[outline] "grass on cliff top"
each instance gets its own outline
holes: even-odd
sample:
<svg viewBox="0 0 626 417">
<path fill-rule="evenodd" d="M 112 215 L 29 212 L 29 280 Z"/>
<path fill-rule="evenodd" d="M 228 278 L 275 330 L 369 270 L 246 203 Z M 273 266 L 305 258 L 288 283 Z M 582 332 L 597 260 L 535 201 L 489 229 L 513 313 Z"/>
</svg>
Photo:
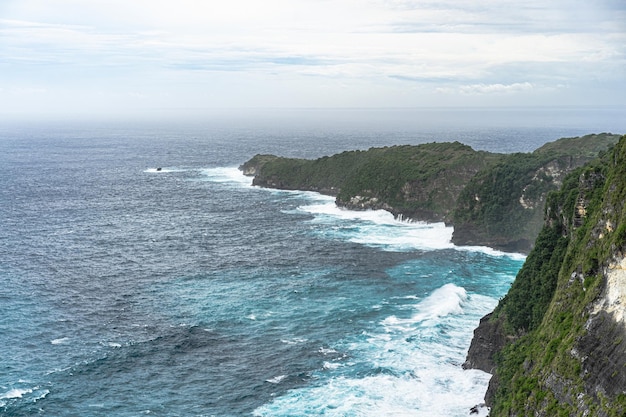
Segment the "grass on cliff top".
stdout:
<svg viewBox="0 0 626 417">
<path fill-rule="evenodd" d="M 536 154 L 551 154 L 556 156 L 565 155 L 580 157 L 595 158 L 601 152 L 603 152 L 615 145 L 619 140 L 621 135 L 609 133 L 602 133 L 598 134 L 591 134 L 579 137 L 563 138 L 545 144 L 533 152 Z"/>
<path fill-rule="evenodd" d="M 608 397 L 602 394 L 578 396 L 585 391 L 586 378 L 581 361 L 574 354 L 581 339 L 587 334 L 586 323 L 590 316 L 590 306 L 600 294 L 604 282 L 603 269 L 616 254 L 623 253 L 626 249 L 626 135 L 613 150 L 604 154 L 602 158 L 572 173 L 566 180 L 561 190 L 552 194 L 547 206 L 548 224 L 542 233 L 547 242 L 538 241 L 507 295 L 496 309 L 508 320 L 510 330 L 527 322 L 526 335 L 506 347 L 497 357 L 499 385 L 492 415 L 526 415 L 540 409 L 547 415 L 577 416 L 582 413 L 578 403 L 582 401 L 593 415 L 623 416 L 626 411 L 626 396 Z M 574 228 L 575 206 L 581 197 L 586 201 L 587 214 L 582 224 Z M 553 296 L 547 306 L 541 291 L 554 286 Z M 614 341 L 608 338 L 603 342 L 612 349 Z M 532 309 L 544 305 L 544 315 Z M 560 242 L 565 239 L 568 245 L 563 249 Z M 550 245 L 558 248 L 550 253 Z M 551 229 L 560 233 L 549 234 Z M 620 368 L 617 373 L 626 372 Z"/>
<path fill-rule="evenodd" d="M 440 176 L 445 175 L 450 181 L 463 183 L 467 181 L 468 177 L 457 174 L 467 171 L 473 171 L 485 166 L 487 160 L 497 159 L 499 155 L 486 152 L 479 152 L 466 145 L 456 142 L 451 143 L 432 143 L 415 146 L 397 146 L 379 149 L 377 153 L 373 153 L 371 158 L 367 159 L 344 184 L 338 198 L 345 201 L 356 195 L 374 197 L 387 202 L 393 206 L 401 208 L 414 203 L 406 199 L 402 190 L 405 186 L 416 183 L 428 189 L 429 183 Z M 454 175 L 448 175 L 446 171 L 459 171 Z"/>
</svg>

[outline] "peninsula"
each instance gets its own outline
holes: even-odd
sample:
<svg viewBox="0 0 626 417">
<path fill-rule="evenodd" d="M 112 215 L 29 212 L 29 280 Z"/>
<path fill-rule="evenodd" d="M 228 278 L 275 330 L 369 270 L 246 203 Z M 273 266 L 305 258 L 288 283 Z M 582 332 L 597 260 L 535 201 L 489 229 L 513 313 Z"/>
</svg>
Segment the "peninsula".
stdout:
<svg viewBox="0 0 626 417">
<path fill-rule="evenodd" d="M 527 253 L 531 250 L 543 224 L 543 215 L 547 194 L 559 188 L 568 173 L 595 158 L 618 141 L 619 135 L 605 133 L 573 138 L 564 138 L 547 144 L 531 153 L 502 154 L 478 151 L 458 142 L 397 146 L 350 151 L 313 160 L 288 158 L 271 155 L 257 155 L 239 167 L 245 174 L 254 177 L 252 184 L 270 188 L 313 191 L 335 196 L 337 206 L 355 210 L 384 209 L 403 219 L 444 223 L 454 226 L 453 243 L 460 245 L 482 245 L 506 251 Z"/>
</svg>

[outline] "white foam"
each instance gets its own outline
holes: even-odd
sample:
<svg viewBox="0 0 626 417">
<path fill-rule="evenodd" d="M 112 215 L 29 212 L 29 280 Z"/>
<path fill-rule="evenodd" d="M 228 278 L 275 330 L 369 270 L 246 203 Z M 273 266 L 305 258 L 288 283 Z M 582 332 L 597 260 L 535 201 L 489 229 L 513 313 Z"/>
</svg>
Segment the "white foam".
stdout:
<svg viewBox="0 0 626 417">
<path fill-rule="evenodd" d="M 265 381 L 274 384 L 278 384 L 288 377 L 286 376 L 288 375 L 280 375 L 273 378 L 267 380 Z"/>
<path fill-rule="evenodd" d="M 383 210 L 374 210 L 358 211 L 348 210 L 337 207 L 333 201 L 326 200 L 318 203 L 299 207 L 299 210 L 314 215 L 313 223 L 319 225 L 320 233 L 332 238 L 341 239 L 389 251 L 428 250 L 436 250 L 454 248 L 450 242 L 453 231 L 453 227 L 448 227 L 443 223 L 432 223 L 403 221 L 396 219 L 390 212 Z"/>
<path fill-rule="evenodd" d="M 325 361 L 323 365 L 323 368 L 326 369 L 336 369 L 342 366 L 342 364 L 338 362 L 331 362 Z"/>
<path fill-rule="evenodd" d="M 437 289 L 428 297 L 418 304 L 419 313 L 415 316 L 420 319 L 429 319 L 442 317 L 451 314 L 463 314 L 462 304 L 468 299 L 467 291 L 463 288 L 450 283 Z"/>
<path fill-rule="evenodd" d="M 281 342 L 288 345 L 294 345 L 304 343 L 308 341 L 308 340 L 309 339 L 296 337 L 292 339 L 281 339 Z"/>
<path fill-rule="evenodd" d="M 460 251 L 477 252 L 483 253 L 490 256 L 495 257 L 507 257 L 514 260 L 518 260 L 522 261 L 526 259 L 526 255 L 521 253 L 507 252 L 500 251 L 486 246 L 454 246 L 455 249 Z"/>
<path fill-rule="evenodd" d="M 489 297 L 469 294 L 464 288 L 447 283 L 413 306 L 414 312 L 405 317 L 400 309 L 397 315 L 391 315 L 381 322 L 379 330 L 359 335 L 342 347 L 353 360 L 349 362 L 324 361 L 321 373 L 315 377 L 318 383 L 292 390 L 255 410 L 253 415 L 260 416 L 288 415 L 293 416 L 321 415 L 332 416 L 373 416 L 457 417 L 469 415 L 470 408 L 482 402 L 490 375 L 478 370 L 463 370 L 461 365 L 464 360 L 473 329 L 482 315 L 494 306 L 497 301 Z M 479 415 L 485 415 L 486 409 L 481 409 Z"/>
<path fill-rule="evenodd" d="M 382 324 L 386 332 L 403 332 L 408 333 L 415 330 L 416 326 L 425 322 L 439 319 L 448 315 L 458 315 L 463 313 L 463 303 L 469 298 L 464 288 L 451 284 L 446 284 L 433 292 L 433 293 L 415 306 L 417 312 L 410 317 L 406 318 L 402 318 L 392 315 L 383 320 Z"/>
<path fill-rule="evenodd" d="M 57 345 L 66 343 L 69 339 L 68 337 L 62 337 L 64 338 L 60 338 L 52 340 L 51 341 L 50 343 L 54 345 Z"/>
<path fill-rule="evenodd" d="M 252 187 L 252 179 L 249 177 L 244 175 L 243 172 L 236 167 L 217 167 L 215 168 L 208 168 L 200 169 L 201 174 L 203 175 L 205 179 L 211 182 L 222 183 L 229 183 L 238 185 L 244 187 Z"/>
<path fill-rule="evenodd" d="M 406 375 L 399 377 L 388 375 L 371 376 L 359 379 L 340 377 L 333 379 L 326 385 L 295 390 L 271 403 L 256 409 L 253 414 L 257 416 L 273 416 L 278 415 L 301 416 L 315 415 L 334 416 L 347 416 L 442 417 L 467 416 L 473 404 L 469 402 L 459 404 L 458 395 L 476 395 L 472 387 L 486 379 L 477 372 L 460 372 L 440 376 L 426 374 L 416 376 Z M 431 389 L 421 389 L 427 386 Z M 418 378 L 425 378 L 421 382 Z"/>
<path fill-rule="evenodd" d="M 316 203 L 299 207 L 299 210 L 312 214 L 317 217 L 312 222 L 320 224 L 335 224 L 335 234 L 350 241 L 391 251 L 456 249 L 460 251 L 479 252 L 495 257 L 501 257 L 505 256 L 515 260 L 524 260 L 526 255 L 519 253 L 508 253 L 484 246 L 457 246 L 451 243 L 452 235 L 454 230 L 453 226 L 446 226 L 443 222 L 431 223 L 416 221 L 399 220 L 386 210 L 371 210 L 359 211 L 343 209 L 336 205 L 334 197 L 317 198 Z"/>
<path fill-rule="evenodd" d="M 7 399 L 22 398 L 23 395 L 32 393 L 34 389 L 24 389 L 14 388 L 2 394 L 0 394 L 0 399 Z"/>
</svg>

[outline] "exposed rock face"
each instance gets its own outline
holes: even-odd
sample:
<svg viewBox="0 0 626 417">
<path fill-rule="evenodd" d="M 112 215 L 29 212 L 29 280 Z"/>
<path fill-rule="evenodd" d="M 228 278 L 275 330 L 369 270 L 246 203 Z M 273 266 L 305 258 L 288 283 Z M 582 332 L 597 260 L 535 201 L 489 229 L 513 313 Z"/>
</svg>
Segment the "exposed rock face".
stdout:
<svg viewBox="0 0 626 417">
<path fill-rule="evenodd" d="M 609 314 L 616 323 L 619 328 L 620 326 L 626 331 L 626 257 L 621 257 L 620 259 L 614 260 L 609 264 L 604 273 L 607 281 L 606 286 L 601 298 L 594 304 L 594 314 L 603 311 Z"/>
<path fill-rule="evenodd" d="M 241 170 L 244 175 L 249 176 L 255 176 L 260 172 L 262 167 L 267 163 L 275 160 L 279 157 L 272 155 L 268 155 L 258 154 L 248 161 L 243 164 L 239 166 L 239 170 Z"/>
<path fill-rule="evenodd" d="M 600 160 L 582 168 L 563 180 L 563 188 L 548 199 L 545 226 L 534 248 L 507 295 L 492 314 L 482 319 L 477 329 L 464 366 L 487 370 L 494 374 L 485 398 L 486 403 L 491 406 L 494 416 L 552 416 L 556 415 L 618 417 L 626 417 L 626 135 L 610 153 Z M 547 308 L 531 326 L 515 326 L 512 315 L 531 311 L 549 282 L 543 275 L 559 271 L 556 286 Z"/>
<path fill-rule="evenodd" d="M 579 339 L 572 354 L 579 358 L 582 364 L 582 372 L 585 376 L 584 381 L 587 395 L 594 397 L 598 400 L 602 398 L 615 398 L 620 395 L 626 395 L 626 372 L 624 368 L 626 364 L 626 328 L 620 323 L 616 323 L 611 314 L 600 310 L 597 314 L 592 315 L 586 324 L 586 334 Z"/>
<path fill-rule="evenodd" d="M 463 365 L 463 369 L 478 369 L 488 373 L 493 373 L 495 369 L 495 355 L 506 345 L 508 338 L 502 326 L 502 321 L 494 318 L 492 312 L 482 318 L 479 325 L 474 331 L 474 336 L 465 361 Z"/>
</svg>

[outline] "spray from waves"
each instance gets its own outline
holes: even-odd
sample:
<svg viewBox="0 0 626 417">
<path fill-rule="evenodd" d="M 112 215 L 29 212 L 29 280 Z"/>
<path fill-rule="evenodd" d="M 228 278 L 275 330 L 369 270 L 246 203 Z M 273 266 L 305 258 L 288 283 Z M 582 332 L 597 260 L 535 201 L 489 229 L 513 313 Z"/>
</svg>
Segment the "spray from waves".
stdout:
<svg viewBox="0 0 626 417">
<path fill-rule="evenodd" d="M 417 250 L 427 251 L 449 249 L 484 253 L 490 256 L 499 257 L 506 256 L 516 260 L 524 260 L 526 255 L 502 252 L 488 247 L 476 246 L 457 246 L 451 243 L 453 228 L 442 223 L 430 223 L 415 221 L 406 221 L 395 218 L 392 213 L 384 210 L 375 210 L 357 211 L 344 209 L 337 206 L 334 197 L 308 191 L 279 190 L 267 189 L 273 193 L 290 194 L 302 197 L 312 203 L 299 206 L 294 212 L 307 213 L 314 216 L 311 223 L 319 226 L 314 232 L 328 239 L 348 241 L 387 251 L 398 252 Z M 202 173 L 209 182 L 226 183 L 247 188 L 252 187 L 250 177 L 245 176 L 237 167 L 220 167 L 216 168 L 201 169 Z"/>
<path fill-rule="evenodd" d="M 219 183 L 227 183 L 243 187 L 251 187 L 252 181 L 250 177 L 244 175 L 243 172 L 236 167 L 216 167 L 214 168 L 204 168 L 199 170 L 204 180 Z"/>
<path fill-rule="evenodd" d="M 435 291 L 428 297 L 419 304 L 418 312 L 410 318 L 404 319 L 399 319 L 393 315 L 385 319 L 383 323 L 387 329 L 395 328 L 403 330 L 409 330 L 418 323 L 430 320 L 436 320 L 451 314 L 463 314 L 463 303 L 467 301 L 468 297 L 466 290 L 463 288 L 450 283 L 443 286 Z"/>
<path fill-rule="evenodd" d="M 442 223 L 429 223 L 417 221 L 406 221 L 395 218 L 392 213 L 384 210 L 376 210 L 356 211 L 339 208 L 334 202 L 334 198 L 329 197 L 323 198 L 309 197 L 318 201 L 313 204 L 300 206 L 298 210 L 314 215 L 313 223 L 321 226 L 318 233 L 330 239 L 345 240 L 388 251 L 394 251 L 399 252 L 417 250 L 428 251 L 450 249 L 472 252 L 480 252 L 493 257 L 501 257 L 505 256 L 515 260 L 524 260 L 526 255 L 515 253 L 509 253 L 482 246 L 457 246 L 451 243 L 453 228 Z"/>
<path fill-rule="evenodd" d="M 346 352 L 344 361 L 327 363 L 309 386 L 292 390 L 255 410 L 254 415 L 262 417 L 323 415 L 330 416 L 379 416 L 383 415 L 444 417 L 467 416 L 471 407 L 481 402 L 490 376 L 480 371 L 461 369 L 475 320 L 497 301 L 481 295 L 469 295 L 464 288 L 451 284 L 446 284 L 415 305 L 409 317 L 388 316 L 373 330 L 338 343 L 335 350 Z"/>
<path fill-rule="evenodd" d="M 390 212 L 383 210 L 353 211 L 337 207 L 334 202 L 322 201 L 318 203 L 299 207 L 299 210 L 314 215 L 312 223 L 320 225 L 319 233 L 330 239 L 345 240 L 389 251 L 434 250 L 449 249 L 455 247 L 450 243 L 453 228 L 441 223 L 412 222 L 397 220 Z"/>
<path fill-rule="evenodd" d="M 199 176 L 194 179 L 198 180 L 235 185 L 237 187 L 243 187 L 247 188 L 252 186 L 252 182 L 251 178 L 244 175 L 243 172 L 236 167 L 195 168 L 164 167 L 162 168 L 149 168 L 143 171 L 145 173 L 163 174 L 172 173 L 190 173 L 188 172 L 199 174 Z"/>
</svg>

